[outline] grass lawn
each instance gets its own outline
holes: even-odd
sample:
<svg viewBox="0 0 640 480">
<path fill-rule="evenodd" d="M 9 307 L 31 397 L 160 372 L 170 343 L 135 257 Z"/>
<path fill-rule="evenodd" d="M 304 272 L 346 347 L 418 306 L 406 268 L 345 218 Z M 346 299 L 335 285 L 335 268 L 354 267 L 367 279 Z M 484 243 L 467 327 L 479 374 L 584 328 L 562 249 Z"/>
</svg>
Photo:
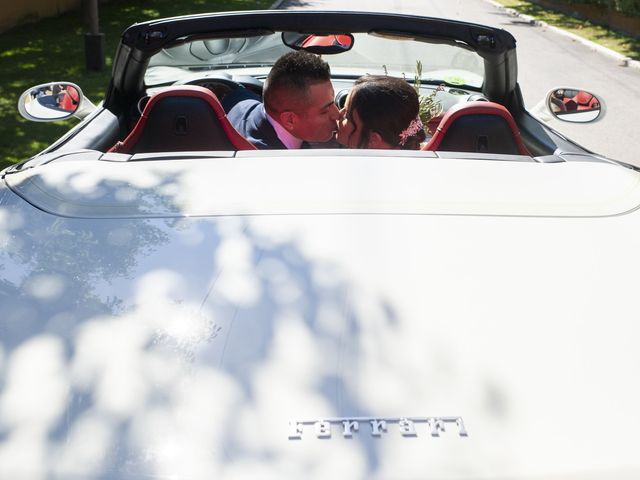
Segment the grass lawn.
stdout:
<svg viewBox="0 0 640 480">
<path fill-rule="evenodd" d="M 575 34 L 615 51 L 635 60 L 640 60 L 640 40 L 630 37 L 573 17 L 560 12 L 546 9 L 536 4 L 523 0 L 496 0 L 502 5 L 545 22 L 550 25 L 557 27 Z"/>
<path fill-rule="evenodd" d="M 110 77 L 112 59 L 121 34 L 126 27 L 134 23 L 164 17 L 195 13 L 269 8 L 274 0 L 147 0 L 143 2 L 132 2 L 128 0 L 111 0 L 100 4 L 100 28 L 106 39 L 106 69 L 102 72 L 90 73 L 85 70 L 84 50 L 84 30 L 81 10 L 17 27 L 0 36 L 0 170 L 11 164 L 34 155 L 62 135 L 75 124 L 77 120 L 47 123 L 30 122 L 22 118 L 18 113 L 16 105 L 20 94 L 30 86 L 51 81 L 67 80 L 78 84 L 95 104 L 102 99 Z"/>
</svg>

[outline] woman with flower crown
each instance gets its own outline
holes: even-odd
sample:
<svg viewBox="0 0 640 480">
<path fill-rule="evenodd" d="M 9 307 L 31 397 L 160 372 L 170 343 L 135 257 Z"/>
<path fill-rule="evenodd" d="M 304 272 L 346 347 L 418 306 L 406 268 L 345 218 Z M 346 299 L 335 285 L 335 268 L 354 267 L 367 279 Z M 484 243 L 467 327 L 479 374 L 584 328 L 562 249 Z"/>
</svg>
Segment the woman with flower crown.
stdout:
<svg viewBox="0 0 640 480">
<path fill-rule="evenodd" d="M 357 80 L 348 95 L 338 123 L 337 141 L 342 145 L 350 148 L 397 149 L 419 149 L 426 136 L 423 125 L 419 118 L 419 99 L 415 90 L 405 79 L 386 76 L 365 76 Z"/>
</svg>

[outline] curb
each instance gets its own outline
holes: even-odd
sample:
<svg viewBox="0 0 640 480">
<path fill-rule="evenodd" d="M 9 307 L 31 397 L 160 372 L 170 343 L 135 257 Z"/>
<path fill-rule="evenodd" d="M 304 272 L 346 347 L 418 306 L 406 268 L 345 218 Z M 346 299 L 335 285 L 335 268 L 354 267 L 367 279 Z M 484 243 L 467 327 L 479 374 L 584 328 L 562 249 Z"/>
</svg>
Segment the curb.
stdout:
<svg viewBox="0 0 640 480">
<path fill-rule="evenodd" d="M 484 0 L 495 7 L 508 13 L 509 15 L 519 17 L 531 25 L 541 27 L 572 39 L 590 48 L 619 62 L 619 66 L 635 68 L 640 70 L 640 61 L 634 60 L 619 53 L 572 33 L 551 25 L 527 15 L 520 13 L 513 9 L 505 7 L 494 0 Z"/>
</svg>

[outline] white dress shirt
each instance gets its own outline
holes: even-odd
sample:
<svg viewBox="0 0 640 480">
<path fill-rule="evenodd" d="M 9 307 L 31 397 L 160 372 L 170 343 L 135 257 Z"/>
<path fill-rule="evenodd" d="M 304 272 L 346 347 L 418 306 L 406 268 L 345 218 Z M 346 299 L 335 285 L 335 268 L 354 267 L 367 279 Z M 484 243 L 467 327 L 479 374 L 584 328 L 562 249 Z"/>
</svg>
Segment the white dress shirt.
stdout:
<svg viewBox="0 0 640 480">
<path fill-rule="evenodd" d="M 279 123 L 274 119 L 267 113 L 265 111 L 268 122 L 273 126 L 277 136 L 285 146 L 288 149 L 300 149 L 303 141 L 294 136 L 289 132 Z"/>
</svg>

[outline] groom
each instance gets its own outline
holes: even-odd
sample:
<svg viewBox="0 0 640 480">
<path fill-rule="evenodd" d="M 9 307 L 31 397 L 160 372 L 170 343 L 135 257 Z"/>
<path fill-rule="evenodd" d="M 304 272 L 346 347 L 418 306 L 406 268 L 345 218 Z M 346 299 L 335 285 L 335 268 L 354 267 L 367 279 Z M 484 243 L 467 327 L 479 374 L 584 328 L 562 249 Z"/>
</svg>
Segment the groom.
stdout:
<svg viewBox="0 0 640 480">
<path fill-rule="evenodd" d="M 259 97 L 248 92 L 241 93 L 242 97 L 228 112 L 227 117 L 239 133 L 260 149 L 291 149 L 304 148 L 308 142 L 318 143 L 327 142 L 334 138 L 340 113 L 334 101 L 334 94 L 329 65 L 317 55 L 301 51 L 295 51 L 284 55 L 278 59 L 272 68 L 266 80 L 263 92 L 264 104 L 260 101 Z"/>
</svg>

